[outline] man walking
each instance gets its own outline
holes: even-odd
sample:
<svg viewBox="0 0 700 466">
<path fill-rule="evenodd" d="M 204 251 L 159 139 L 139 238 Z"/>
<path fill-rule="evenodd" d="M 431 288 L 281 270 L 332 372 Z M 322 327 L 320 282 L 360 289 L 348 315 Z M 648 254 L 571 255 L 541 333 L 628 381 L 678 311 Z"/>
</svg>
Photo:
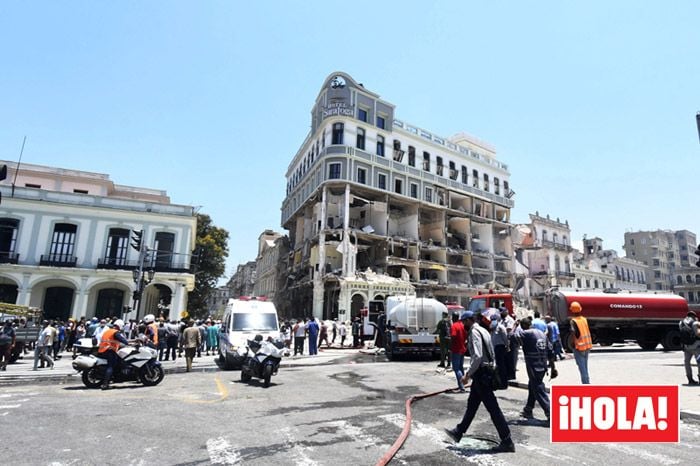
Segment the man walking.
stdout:
<svg viewBox="0 0 700 466">
<path fill-rule="evenodd" d="M 492 341 L 495 355 L 496 369 L 498 372 L 501 383 L 499 389 L 503 390 L 508 388 L 508 334 L 505 324 L 501 318 L 497 313 L 491 323 L 492 335 Z"/>
<path fill-rule="evenodd" d="M 5 371 L 11 357 L 11 353 L 16 343 L 16 335 L 12 325 L 12 321 L 8 319 L 4 322 L 3 326 L 0 330 L 0 370 Z"/>
<path fill-rule="evenodd" d="M 492 449 L 493 452 L 515 452 L 515 446 L 511 438 L 511 432 L 492 389 L 492 366 L 495 358 L 491 344 L 491 338 L 489 332 L 475 322 L 473 311 L 464 311 L 461 320 L 469 334 L 468 341 L 468 346 L 470 357 L 470 364 L 462 381 L 465 385 L 473 378 L 465 412 L 461 422 L 453 429 L 446 429 L 447 433 L 455 442 L 459 442 L 468 429 L 476 414 L 479 407 L 482 402 L 489 413 L 492 421 L 496 427 L 500 438 L 500 444 Z"/>
<path fill-rule="evenodd" d="M 450 357 L 452 366 L 457 382 L 459 391 L 464 392 L 466 391 L 462 382 L 464 371 L 463 365 L 464 361 L 464 356 L 466 352 L 466 331 L 463 323 L 460 319 L 457 312 L 454 312 L 453 317 L 453 322 L 450 327 Z M 467 312 L 463 312 L 461 317 L 465 319 L 468 314 Z"/>
<path fill-rule="evenodd" d="M 437 367 L 445 367 L 446 362 L 449 369 L 451 362 L 451 357 L 449 356 L 450 350 L 450 346 L 451 324 L 448 312 L 442 312 L 442 319 L 438 322 L 436 332 L 438 334 L 440 347 L 440 362 Z"/>
<path fill-rule="evenodd" d="M 186 361 L 186 372 L 190 372 L 192 368 L 192 363 L 198 348 L 200 348 L 202 342 L 200 330 L 197 326 L 194 326 L 194 320 L 190 319 L 187 323 L 187 328 L 183 331 L 182 346 L 184 348 Z"/>
<path fill-rule="evenodd" d="M 689 311 L 684 319 L 679 322 L 679 328 L 681 337 L 681 341 L 684 354 L 684 362 L 685 370 L 689 385 L 698 385 L 700 381 L 700 324 L 694 311 Z M 695 359 L 698 370 L 698 381 L 693 379 L 692 374 L 691 359 Z"/>
<path fill-rule="evenodd" d="M 552 345 L 555 357 L 561 360 L 565 359 L 563 352 L 560 333 L 559 326 L 556 320 L 553 319 L 551 315 L 545 316 L 545 321 L 547 325 L 548 330 L 547 335 Z"/>
<path fill-rule="evenodd" d="M 526 364 L 526 368 L 528 376 L 528 398 L 522 414 L 526 418 L 532 418 L 535 401 L 537 401 L 543 409 L 548 422 L 550 418 L 550 401 L 543 381 L 548 365 L 552 371 L 552 378 L 556 377 L 556 370 L 554 366 L 554 355 L 551 343 L 542 331 L 533 327 L 530 318 L 526 318 L 521 321 L 521 327 L 522 331 L 519 334 Z"/>
<path fill-rule="evenodd" d="M 582 310 L 582 306 L 576 300 L 570 304 L 570 311 L 575 315 L 571 319 L 570 326 L 570 330 L 574 336 L 574 357 L 579 370 L 582 384 L 590 384 L 590 380 L 588 370 L 588 357 L 592 344 L 592 339 L 586 317 L 581 316 Z"/>
<path fill-rule="evenodd" d="M 52 329 L 49 325 L 48 321 L 45 320 L 42 322 L 43 328 L 40 333 L 35 346 L 34 363 L 33 370 L 36 371 L 39 360 L 41 360 L 41 364 L 40 369 L 45 367 L 44 363 L 47 363 L 52 370 L 54 367 L 54 363 L 49 354 L 51 346 Z"/>
<path fill-rule="evenodd" d="M 293 327 L 294 339 L 294 357 L 298 354 L 303 355 L 304 343 L 306 332 L 306 321 L 299 320 Z"/>
</svg>

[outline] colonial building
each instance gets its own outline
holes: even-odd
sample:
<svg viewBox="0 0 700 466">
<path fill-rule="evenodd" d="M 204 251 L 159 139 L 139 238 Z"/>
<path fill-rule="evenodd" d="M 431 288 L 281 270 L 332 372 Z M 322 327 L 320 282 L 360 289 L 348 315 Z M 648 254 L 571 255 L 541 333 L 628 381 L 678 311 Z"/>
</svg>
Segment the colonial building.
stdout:
<svg viewBox="0 0 700 466">
<path fill-rule="evenodd" d="M 254 295 L 254 288 L 256 280 L 256 261 L 250 261 L 244 264 L 239 264 L 236 271 L 229 281 L 226 286 L 230 289 L 230 298 L 236 298 L 242 296 L 250 296 Z"/>
<path fill-rule="evenodd" d="M 575 275 L 573 269 L 573 249 L 570 242 L 570 229 L 568 221 L 562 222 L 558 219 L 551 219 L 549 215 L 543 217 L 537 212 L 530 215 L 530 223 L 518 226 L 514 236 L 515 260 L 515 269 L 518 280 L 516 292 L 527 305 L 533 309 L 542 311 L 544 292 L 549 288 L 556 286 L 569 287 L 573 286 Z"/>
<path fill-rule="evenodd" d="M 259 236 L 258 243 L 258 254 L 256 260 L 256 278 L 254 288 L 254 294 L 257 296 L 263 296 L 272 301 L 276 301 L 276 297 L 280 278 L 278 275 L 280 255 L 288 254 L 282 234 L 271 230 L 266 230 Z"/>
<path fill-rule="evenodd" d="M 1 162 L 8 165 L 8 178 L 0 183 L 0 301 L 42 308 L 45 317 L 62 319 L 85 317 L 123 316 L 127 306 L 139 306 L 125 316 L 135 318 L 150 313 L 176 317 L 186 309 L 187 295 L 194 287 L 194 275 L 190 272 L 191 254 L 195 244 L 196 216 L 192 206 L 172 204 L 165 191 L 114 184 L 105 174 L 26 164 L 22 164 L 18 173 L 14 162 Z M 143 246 L 139 251 L 129 246 L 138 231 Z"/>
<path fill-rule="evenodd" d="M 208 313 L 211 316 L 218 318 L 222 317 L 229 299 L 231 298 L 231 290 L 226 286 L 221 286 L 211 290 L 207 298 L 206 302 Z"/>
<path fill-rule="evenodd" d="M 614 281 L 610 286 L 621 290 L 642 291 L 647 289 L 646 281 L 648 273 L 648 267 L 642 262 L 626 257 L 619 257 L 616 251 L 603 248 L 603 240 L 597 237 L 591 238 L 583 237 L 583 248 L 582 263 L 589 264 L 594 261 L 602 271 L 612 272 L 614 275 Z M 577 272 L 576 287 L 581 288 L 599 288 L 595 283 L 595 277 L 579 277 Z M 604 277 L 597 277 L 604 281 Z"/>
<path fill-rule="evenodd" d="M 475 138 L 462 134 L 447 138 L 398 119 L 393 106 L 343 72 L 330 74 L 324 82 L 311 111 L 311 130 L 288 166 L 286 197 L 282 205 L 282 226 L 289 231 L 290 246 L 289 283 L 290 299 L 298 309 L 310 309 L 317 318 L 335 316 L 339 310 L 348 311 L 339 296 L 357 296 L 355 308 L 365 306 L 376 297 L 362 292 L 352 284 L 359 271 L 383 275 L 393 283 L 400 279 L 420 294 L 458 302 L 474 294 L 477 287 L 489 284 L 512 286 L 512 245 L 510 239 L 510 210 L 513 206 L 508 167 L 497 159 L 494 147 Z"/>
</svg>

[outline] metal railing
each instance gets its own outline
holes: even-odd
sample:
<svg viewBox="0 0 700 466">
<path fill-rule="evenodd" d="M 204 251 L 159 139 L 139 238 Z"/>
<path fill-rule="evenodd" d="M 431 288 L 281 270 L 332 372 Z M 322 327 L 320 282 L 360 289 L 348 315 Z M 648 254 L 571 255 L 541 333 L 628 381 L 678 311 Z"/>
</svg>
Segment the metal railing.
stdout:
<svg viewBox="0 0 700 466">
<path fill-rule="evenodd" d="M 47 255 L 41 255 L 40 260 L 40 266 L 46 266 L 69 267 L 75 267 L 77 263 L 77 257 L 71 255 L 65 254 L 49 254 Z"/>
</svg>

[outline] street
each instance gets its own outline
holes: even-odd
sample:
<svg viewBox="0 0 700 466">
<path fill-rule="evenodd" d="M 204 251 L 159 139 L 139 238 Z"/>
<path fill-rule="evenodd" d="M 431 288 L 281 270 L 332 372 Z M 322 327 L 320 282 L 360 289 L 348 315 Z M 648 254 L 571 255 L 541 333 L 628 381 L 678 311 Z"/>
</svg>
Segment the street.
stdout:
<svg viewBox="0 0 700 466">
<path fill-rule="evenodd" d="M 437 372 L 435 361 L 387 362 L 380 356 L 352 354 L 329 363 L 313 364 L 283 367 L 267 390 L 255 378 L 250 384 L 239 382 L 239 373 L 217 371 L 168 374 L 162 384 L 150 389 L 134 383 L 115 384 L 113 391 L 87 390 L 76 380 L 68 384 L 30 384 L 5 387 L 0 395 L 0 424 L 3 434 L 3 464 L 86 465 L 90 464 L 167 465 L 223 464 L 372 465 L 379 460 L 399 436 L 405 420 L 405 399 L 414 394 L 438 391 L 455 385 L 452 373 Z M 497 435 L 485 410 L 481 408 L 465 440 L 454 446 L 443 432 L 443 427 L 453 427 L 461 418 L 468 394 L 442 394 L 413 403 L 413 422 L 410 436 L 391 464 L 419 465 L 484 464 L 690 464 L 696 461 L 700 426 L 682 421 L 680 445 L 550 444 L 548 427 L 540 420 L 526 420 L 519 416 L 528 391 L 513 387 L 498 393 L 499 402 L 510 425 L 517 450 L 516 454 L 487 454 Z M 637 351 L 621 353 L 628 360 L 641 361 L 649 353 Z M 675 361 L 679 353 L 657 353 L 653 355 Z M 560 364 L 563 372 L 575 370 L 572 360 Z M 542 411 L 536 408 L 535 416 L 543 420 Z"/>
</svg>

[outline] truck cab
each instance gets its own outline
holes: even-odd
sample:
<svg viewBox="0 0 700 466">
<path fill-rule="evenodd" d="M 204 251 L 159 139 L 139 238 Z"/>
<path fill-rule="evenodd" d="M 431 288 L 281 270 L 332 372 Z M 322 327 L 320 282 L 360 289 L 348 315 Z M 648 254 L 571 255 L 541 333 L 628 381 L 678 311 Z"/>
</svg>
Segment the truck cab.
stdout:
<svg viewBox="0 0 700 466">
<path fill-rule="evenodd" d="M 475 312 L 481 312 L 486 309 L 491 308 L 500 309 L 501 307 L 505 307 L 510 315 L 514 318 L 513 298 L 511 294 L 507 293 L 498 293 L 488 292 L 490 293 L 478 294 L 470 298 L 468 310 Z"/>
</svg>

